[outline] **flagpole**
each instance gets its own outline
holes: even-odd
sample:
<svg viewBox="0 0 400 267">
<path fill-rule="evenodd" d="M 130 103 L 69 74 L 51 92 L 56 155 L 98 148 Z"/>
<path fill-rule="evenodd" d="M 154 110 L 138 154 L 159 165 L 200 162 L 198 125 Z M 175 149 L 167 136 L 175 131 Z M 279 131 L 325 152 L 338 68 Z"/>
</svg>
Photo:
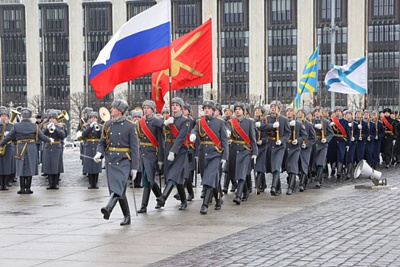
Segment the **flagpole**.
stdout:
<svg viewBox="0 0 400 267">
<path fill-rule="evenodd" d="M 331 27 L 330 32 L 331 36 L 331 65 L 334 65 L 335 61 L 335 1 L 331 1 Z M 335 92 L 331 92 L 331 110 L 333 111 L 335 104 Z"/>
<path fill-rule="evenodd" d="M 211 81 L 210 86 L 210 100 L 213 100 L 213 84 Z"/>
</svg>

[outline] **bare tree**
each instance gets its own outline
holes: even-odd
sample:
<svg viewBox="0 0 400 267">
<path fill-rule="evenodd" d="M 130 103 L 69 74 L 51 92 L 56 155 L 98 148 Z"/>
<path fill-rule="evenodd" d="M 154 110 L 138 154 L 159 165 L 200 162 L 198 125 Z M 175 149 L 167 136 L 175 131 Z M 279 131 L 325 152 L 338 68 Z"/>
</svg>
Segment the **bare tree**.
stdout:
<svg viewBox="0 0 400 267">
<path fill-rule="evenodd" d="M 78 92 L 70 94 L 70 111 L 71 119 L 78 119 L 82 117 L 82 113 L 85 103 L 85 98 L 86 100 L 85 93 L 83 92 Z"/>
<path fill-rule="evenodd" d="M 28 99 L 28 105 L 31 107 L 36 111 L 34 112 L 43 113 L 42 101 L 40 95 L 35 95 Z"/>
</svg>

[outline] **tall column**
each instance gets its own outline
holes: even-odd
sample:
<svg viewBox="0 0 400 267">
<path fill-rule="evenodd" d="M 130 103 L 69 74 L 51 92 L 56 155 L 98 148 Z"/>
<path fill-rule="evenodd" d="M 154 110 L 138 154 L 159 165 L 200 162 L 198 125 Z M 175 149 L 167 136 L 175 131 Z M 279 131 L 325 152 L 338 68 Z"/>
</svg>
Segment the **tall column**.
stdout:
<svg viewBox="0 0 400 267">
<path fill-rule="evenodd" d="M 40 54 L 41 47 L 39 50 L 40 45 L 39 30 L 39 13 L 38 0 L 22 0 L 22 4 L 25 6 L 26 38 L 26 54 L 27 96 L 28 104 L 30 99 L 36 95 L 40 96 L 41 82 Z"/>
<path fill-rule="evenodd" d="M 265 16 L 265 4 L 264 6 L 265 1 L 249 1 L 249 100 L 256 100 L 256 103 L 251 104 L 259 104 L 260 95 L 262 100 L 264 100 L 265 96 L 264 94 L 265 78 L 267 76 L 265 68 L 265 60 L 268 56 L 264 55 L 266 41 Z"/>
<path fill-rule="evenodd" d="M 297 14 L 303 14 L 297 16 L 297 56 L 297 86 L 302 74 L 306 62 L 314 50 L 317 43 L 315 34 L 314 29 L 315 12 L 311 12 L 315 9 L 314 8 L 313 0 L 302 0 L 301 3 L 297 2 Z M 312 93 L 303 93 L 302 95 L 301 102 L 310 107 L 313 107 L 313 102 Z M 318 90 L 322 90 L 319 87 Z"/>
</svg>

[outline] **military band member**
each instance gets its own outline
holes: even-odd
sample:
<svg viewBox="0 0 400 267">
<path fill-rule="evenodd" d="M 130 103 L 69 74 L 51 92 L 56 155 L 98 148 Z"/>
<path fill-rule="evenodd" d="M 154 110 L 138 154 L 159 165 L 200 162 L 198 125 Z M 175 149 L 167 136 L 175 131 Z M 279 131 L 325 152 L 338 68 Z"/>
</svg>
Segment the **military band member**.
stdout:
<svg viewBox="0 0 400 267">
<path fill-rule="evenodd" d="M 216 110 L 216 105 L 213 100 L 203 102 L 204 117 L 198 119 L 193 129 L 191 130 L 190 141 L 194 142 L 198 136 L 200 138 L 200 144 L 198 153 L 199 157 L 199 167 L 202 179 L 201 183 L 205 189 L 205 194 L 201 208 L 200 213 L 205 215 L 208 211 L 208 206 L 213 195 L 215 197 L 216 201 L 215 209 L 220 211 L 222 202 L 221 196 L 219 192 L 220 177 L 219 173 L 226 163 L 229 153 L 226 131 L 225 122 L 214 115 L 214 111 Z"/>
<path fill-rule="evenodd" d="M 336 113 L 332 117 L 331 125 L 334 132 L 334 136 L 332 140 L 333 144 L 333 149 L 331 152 L 336 160 L 337 172 L 337 179 L 340 180 L 342 174 L 343 168 L 343 164 L 345 163 L 345 159 L 346 151 L 350 150 L 351 138 L 351 134 L 349 124 L 347 120 L 343 118 L 343 111 L 341 107 L 335 107 L 334 112 Z"/>
<path fill-rule="evenodd" d="M 303 125 L 307 134 L 307 139 L 303 140 L 299 147 L 301 147 L 299 159 L 299 168 L 300 166 L 299 174 L 300 178 L 299 191 L 302 192 L 307 189 L 308 181 L 308 173 L 310 169 L 310 163 L 312 147 L 316 141 L 316 134 L 314 129 L 314 125 L 308 120 L 308 116 L 311 112 L 310 107 L 304 106 L 298 110 L 296 114 L 297 120 L 299 120 Z"/>
<path fill-rule="evenodd" d="M 383 159 L 385 163 L 385 168 L 389 168 L 390 165 L 392 160 L 393 152 L 397 137 L 396 121 L 390 116 L 392 113 L 390 108 L 385 108 L 383 112 L 385 114 L 382 118 L 383 125 L 385 134 L 383 140 L 382 139 L 383 153 Z"/>
<path fill-rule="evenodd" d="M 58 185 L 60 174 L 64 172 L 63 163 L 63 148 L 61 142 L 66 136 L 63 126 L 59 125 L 57 121 L 57 117 L 58 117 L 56 113 L 49 113 L 49 123 L 43 126 L 43 133 L 48 137 L 53 139 L 53 142 L 47 142 L 44 144 L 42 169 L 43 173 L 48 174 L 49 183 L 49 187 L 46 189 L 59 189 Z"/>
<path fill-rule="evenodd" d="M 135 123 L 126 119 L 126 114 L 129 108 L 128 103 L 124 100 L 118 99 L 113 101 L 111 108 L 111 114 L 112 118 L 106 122 L 103 128 L 101 139 L 97 147 L 97 152 L 94 158 L 96 162 L 100 163 L 103 154 L 105 159 L 106 172 L 110 195 L 109 203 L 101 209 L 104 219 L 108 220 L 113 209 L 118 201 L 125 219 L 119 225 L 127 225 L 131 223 L 129 206 L 126 195 L 127 182 L 130 174 L 135 179 L 139 164 L 139 143 Z"/>
<path fill-rule="evenodd" d="M 188 150 L 187 135 L 189 127 L 189 119 L 182 116 L 182 109 L 184 105 L 184 101 L 178 97 L 172 98 L 172 116 L 163 122 L 165 126 L 164 131 L 166 135 L 166 140 L 164 154 L 165 152 L 164 166 L 165 178 L 168 182 L 161 196 L 157 200 L 159 206 L 163 207 L 175 184 L 181 201 L 181 203 L 179 210 L 185 210 L 187 207 L 187 201 L 184 186 L 184 163 L 186 162 Z"/>
<path fill-rule="evenodd" d="M 380 163 L 380 156 L 382 140 L 383 140 L 385 135 L 385 131 L 383 126 L 383 122 L 379 120 L 379 113 L 377 110 L 373 110 L 371 114 L 371 118 L 372 120 L 375 124 L 375 135 L 373 151 L 372 156 L 373 154 L 373 167 L 375 170 Z"/>
<path fill-rule="evenodd" d="M 88 114 L 93 111 L 93 109 L 89 107 L 86 107 L 82 110 L 83 116 L 79 121 L 79 123 L 76 132 L 76 139 L 81 142 L 80 147 L 80 154 L 83 155 L 84 153 L 84 139 L 82 136 L 82 126 L 88 122 Z M 84 157 L 80 156 L 82 163 L 83 165 L 83 158 Z M 83 173 L 83 175 L 86 175 L 86 173 Z"/>
<path fill-rule="evenodd" d="M 290 137 L 291 133 L 288 119 L 280 114 L 280 112 L 282 105 L 280 101 L 273 100 L 270 105 L 270 115 L 266 117 L 265 124 L 260 124 L 256 123 L 256 126 L 259 126 L 260 131 L 266 131 L 268 136 L 267 146 L 267 150 L 266 173 L 272 173 L 273 177 L 270 193 L 274 196 L 277 196 L 281 194 L 281 185 L 280 176 L 283 159 L 287 143 Z"/>
<path fill-rule="evenodd" d="M 323 184 L 323 170 L 326 165 L 327 161 L 328 143 L 332 140 L 334 133 L 329 121 L 322 116 L 321 109 L 319 106 L 314 109 L 314 118 L 311 122 L 314 124 L 314 128 L 316 132 L 316 136 L 317 138 L 313 148 L 312 168 L 316 170 L 316 188 L 319 189 Z"/>
<path fill-rule="evenodd" d="M 156 183 L 155 178 L 156 172 L 158 168 L 162 168 L 163 164 L 164 152 L 163 148 L 164 144 L 162 128 L 157 127 L 156 123 L 160 120 L 155 117 L 154 112 L 156 108 L 155 102 L 151 100 L 145 100 L 142 105 L 144 115 L 137 123 L 136 121 L 140 147 L 140 156 L 143 173 L 143 191 L 141 208 L 138 211 L 138 213 L 146 213 L 150 195 L 150 191 L 153 191 L 156 198 L 161 197 L 161 191 L 159 185 Z"/>
<path fill-rule="evenodd" d="M 131 188 L 143 188 L 142 184 L 142 180 L 143 174 L 142 164 L 139 164 L 139 168 L 135 178 L 133 180 L 130 176 L 131 183 Z M 137 126 L 136 122 L 138 121 L 142 118 L 143 114 L 142 110 L 140 107 L 136 107 L 135 109 L 131 111 L 131 119 Z M 141 158 L 140 159 L 141 161 Z"/>
<path fill-rule="evenodd" d="M 350 131 L 350 147 L 347 149 L 346 154 L 346 179 L 350 179 L 352 175 L 353 166 L 354 166 L 357 141 L 359 137 L 359 131 L 358 124 L 353 119 L 352 111 L 351 110 L 347 110 L 345 111 L 344 112 L 345 118 L 348 122 L 348 124 Z"/>
<path fill-rule="evenodd" d="M 188 201 L 192 201 L 194 197 L 193 184 L 193 180 L 196 162 L 195 161 L 195 154 L 196 146 L 194 142 L 190 142 L 189 137 L 190 132 L 191 130 L 194 126 L 195 122 L 192 116 L 193 112 L 190 104 L 186 102 L 183 107 L 182 112 L 183 116 L 189 119 L 190 124 L 189 125 L 188 133 L 187 137 L 189 146 L 188 151 L 187 163 L 185 163 L 184 172 L 184 187 L 186 187 L 188 193 L 187 200 Z M 176 197 L 179 201 L 179 194 L 177 194 Z"/>
<path fill-rule="evenodd" d="M 38 174 L 38 162 L 36 144 L 36 140 L 39 139 L 45 142 L 53 142 L 54 140 L 45 136 L 36 124 L 31 122 L 30 119 L 32 116 L 32 110 L 28 108 L 21 108 L 21 114 L 22 120 L 18 123 L 14 124 L 14 126 L 0 143 L 0 146 L 4 146 L 10 141 L 16 141 L 16 173 L 20 178 L 20 191 L 16 192 L 19 194 L 32 194 L 31 189 L 32 177 L 33 176 Z"/>
<path fill-rule="evenodd" d="M 87 173 L 89 181 L 89 185 L 88 189 L 98 189 L 98 179 L 99 175 L 102 171 L 102 162 L 97 163 L 91 159 L 96 155 L 97 147 L 100 141 L 103 126 L 98 122 L 99 114 L 93 111 L 88 114 L 89 119 L 87 123 L 84 124 L 82 128 L 83 132 L 82 131 L 82 136 L 85 140 L 84 149 L 84 155 L 87 156 L 83 158 L 83 173 Z"/>
<path fill-rule="evenodd" d="M 258 154 L 256 162 L 254 169 L 256 174 L 255 181 L 256 193 L 260 195 L 260 192 L 264 192 L 266 187 L 266 182 L 265 175 L 266 169 L 265 167 L 267 158 L 267 149 L 266 145 L 267 141 L 267 134 L 265 131 L 261 131 L 256 127 L 256 137 L 258 149 Z M 265 117 L 264 119 L 265 109 L 261 106 L 256 106 L 255 109 L 255 114 L 254 121 L 256 122 L 265 123 Z"/>
<path fill-rule="evenodd" d="M 15 170 L 15 146 L 13 142 L 9 141 L 5 146 L 0 147 L 0 190 L 8 190 L 8 186 L 10 182 L 14 176 Z M 8 109 L 0 109 L 0 141 L 6 137 L 13 127 L 13 124 L 9 122 L 10 117 L 10 113 Z"/>
<path fill-rule="evenodd" d="M 42 143 L 39 139 L 36 144 L 38 153 L 38 162 L 39 164 L 42 163 Z M 35 123 L 41 127 L 42 121 L 42 115 L 40 114 L 38 114 L 34 117 L 36 118 L 36 122 Z"/>
<path fill-rule="evenodd" d="M 284 168 L 288 175 L 288 186 L 287 190 L 286 195 L 292 195 L 295 190 L 296 180 L 296 176 L 299 172 L 299 161 L 301 146 L 303 141 L 307 140 L 308 135 L 302 122 L 296 119 L 294 115 L 294 107 L 290 105 L 286 107 L 286 114 L 289 121 L 290 128 L 291 132 L 290 137 L 287 141 L 285 158 L 283 164 Z"/>
<path fill-rule="evenodd" d="M 253 121 L 245 117 L 245 105 L 242 103 L 236 103 L 234 106 L 235 117 L 229 121 L 232 134 L 232 145 L 229 152 L 229 174 L 234 176 L 237 182 L 236 196 L 233 200 L 237 205 L 241 205 L 241 201 L 247 201 L 248 195 L 248 190 L 246 180 L 247 175 L 250 173 L 251 164 L 251 160 L 256 161 L 258 153 L 258 149 L 255 134 L 255 129 Z"/>
</svg>

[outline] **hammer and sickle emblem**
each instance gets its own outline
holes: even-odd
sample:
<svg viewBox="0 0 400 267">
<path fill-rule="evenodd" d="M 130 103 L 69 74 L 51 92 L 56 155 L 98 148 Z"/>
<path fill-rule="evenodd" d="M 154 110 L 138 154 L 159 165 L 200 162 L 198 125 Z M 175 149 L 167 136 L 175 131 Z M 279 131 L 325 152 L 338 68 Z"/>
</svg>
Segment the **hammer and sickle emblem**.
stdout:
<svg viewBox="0 0 400 267">
<path fill-rule="evenodd" d="M 175 52 L 174 47 L 171 51 L 171 77 L 173 77 L 177 76 L 182 68 L 190 72 L 189 79 L 193 74 L 203 78 L 204 74 L 202 73 L 201 73 L 195 69 L 196 65 L 196 61 L 192 67 L 184 63 L 177 60 L 176 59 L 183 51 L 193 43 L 196 39 L 200 37 L 202 31 L 198 31 L 184 44 L 179 48 L 177 52 Z M 159 90 L 162 88 L 159 86 L 159 82 L 163 74 L 168 76 L 169 74 L 169 69 L 165 69 L 165 70 L 160 71 L 155 84 L 153 84 L 156 90 L 156 101 L 159 101 Z"/>
</svg>

